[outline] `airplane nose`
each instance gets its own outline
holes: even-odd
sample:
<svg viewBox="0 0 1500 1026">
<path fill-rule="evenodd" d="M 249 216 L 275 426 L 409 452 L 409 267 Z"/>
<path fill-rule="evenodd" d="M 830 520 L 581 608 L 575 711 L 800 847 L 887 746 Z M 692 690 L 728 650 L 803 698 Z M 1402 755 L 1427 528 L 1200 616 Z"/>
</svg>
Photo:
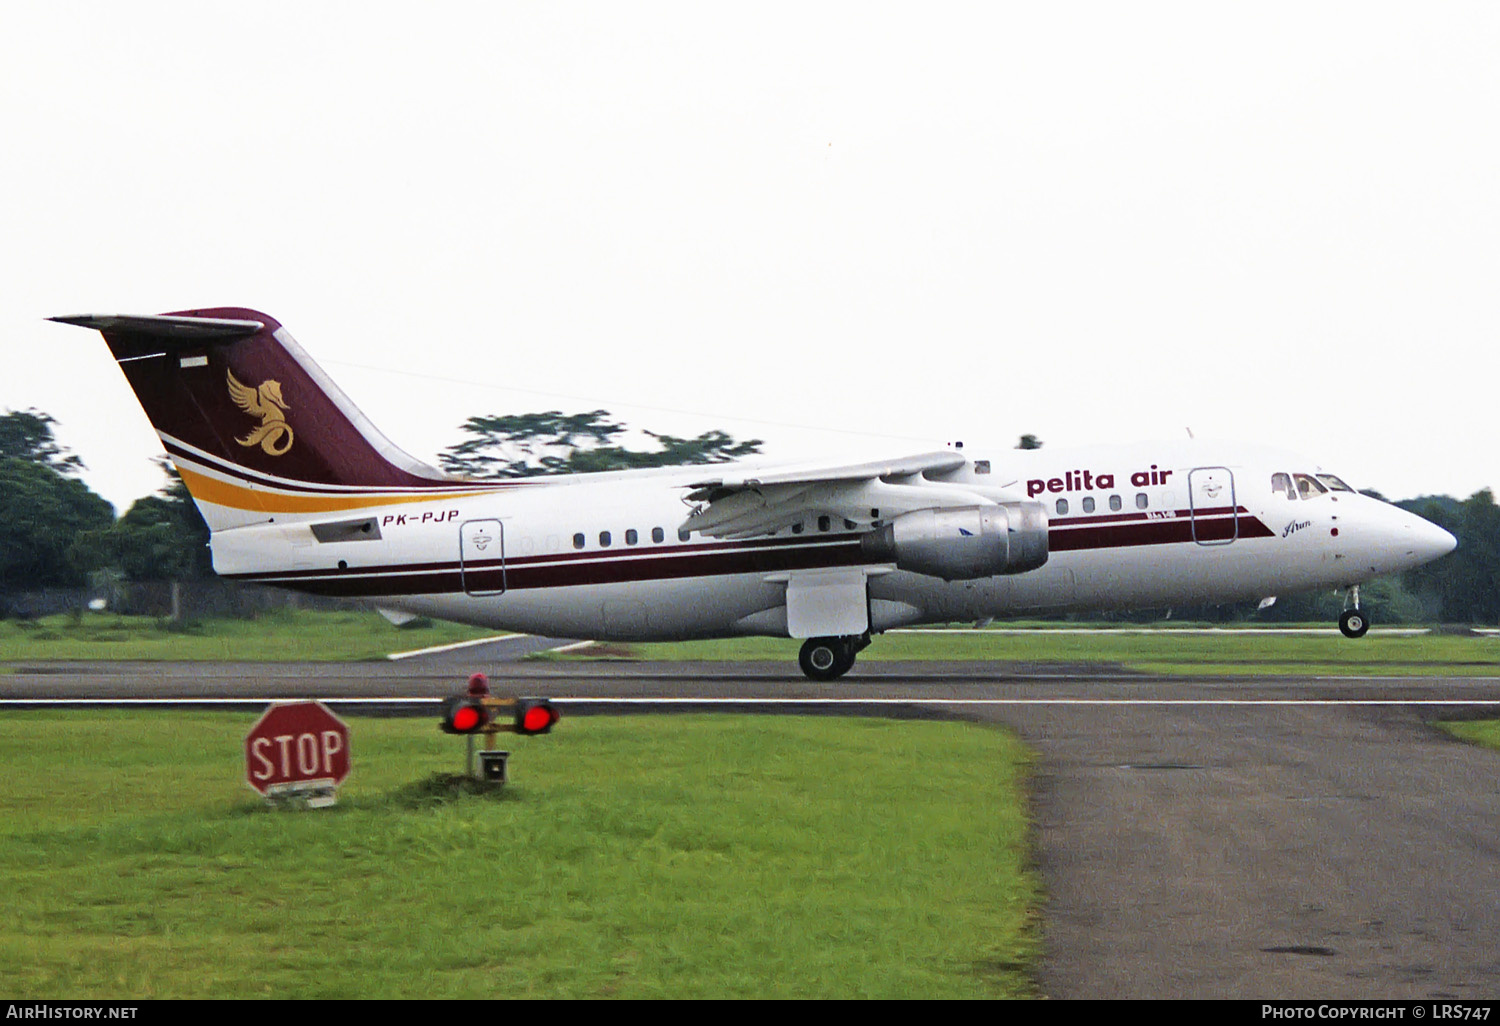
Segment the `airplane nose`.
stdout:
<svg viewBox="0 0 1500 1026">
<path fill-rule="evenodd" d="M 1389 504 L 1373 502 L 1359 509 L 1360 516 L 1349 516 L 1349 527 L 1358 529 L 1351 533 L 1358 541 L 1349 551 L 1353 563 L 1373 574 L 1402 571 L 1418 567 L 1453 551 L 1458 542 L 1452 534 L 1424 518 Z"/>
<path fill-rule="evenodd" d="M 1422 518 L 1416 518 L 1418 523 L 1413 527 L 1415 554 L 1424 563 L 1436 559 L 1454 550 L 1457 544 L 1457 538 L 1446 530 Z"/>
<path fill-rule="evenodd" d="M 1410 567 L 1419 566 L 1447 554 L 1456 548 L 1457 540 L 1452 534 L 1430 521 L 1411 513 L 1403 513 L 1395 547 L 1405 558 L 1401 561 Z"/>
</svg>

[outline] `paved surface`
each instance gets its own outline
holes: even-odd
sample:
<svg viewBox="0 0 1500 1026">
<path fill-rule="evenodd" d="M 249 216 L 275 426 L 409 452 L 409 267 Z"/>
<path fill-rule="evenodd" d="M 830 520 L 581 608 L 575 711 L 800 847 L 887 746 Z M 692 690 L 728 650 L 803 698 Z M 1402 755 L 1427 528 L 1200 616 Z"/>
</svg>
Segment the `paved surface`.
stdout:
<svg viewBox="0 0 1500 1026">
<path fill-rule="evenodd" d="M 1500 715 L 1500 680 L 1475 678 L 1151 679 L 1098 667 L 1037 667 L 1020 664 L 863 663 L 843 681 L 815 684 L 780 664 L 506 663 L 499 649 L 493 662 L 472 650 L 385 664 L 18 664 L 0 679 L 0 699 L 208 699 L 285 697 L 427 699 L 454 693 L 472 668 L 486 669 L 499 686 L 558 699 L 566 715 L 642 707 L 627 700 L 817 699 L 807 711 L 959 716 L 1008 724 L 1040 752 L 1035 794 L 1039 865 L 1048 894 L 1041 988 L 1054 997 L 1495 997 L 1500 983 L 1500 754 L 1455 742 L 1427 723 L 1434 719 Z M 390 710 L 432 715 L 431 704 L 391 702 Z"/>
<path fill-rule="evenodd" d="M 402 662 L 415 658 L 424 669 L 436 671 L 447 670 L 466 674 L 478 669 L 492 668 L 494 664 L 521 659 L 531 654 L 561 647 L 580 644 L 571 640 L 520 634 L 514 634 L 483 642 L 467 642 L 395 654 L 392 659 Z"/>
<path fill-rule="evenodd" d="M 1500 993 L 1500 755 L 1452 741 L 1408 709 L 1328 707 L 1150 707 L 1011 710 L 1001 715 L 1043 754 L 1036 806 L 1041 865 L 1049 893 L 1043 990 L 1068 997 L 1493 997 Z"/>
</svg>

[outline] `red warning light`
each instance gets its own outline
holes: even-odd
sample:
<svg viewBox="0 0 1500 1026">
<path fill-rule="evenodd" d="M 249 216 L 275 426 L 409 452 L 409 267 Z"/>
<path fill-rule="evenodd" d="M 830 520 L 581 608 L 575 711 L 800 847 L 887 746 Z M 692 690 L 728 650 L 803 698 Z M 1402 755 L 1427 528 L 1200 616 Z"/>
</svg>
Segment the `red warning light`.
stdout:
<svg viewBox="0 0 1500 1026">
<path fill-rule="evenodd" d="M 480 697 L 472 695 L 453 696 L 443 702 L 440 728 L 448 734 L 493 734 L 504 731 L 525 735 L 547 734 L 559 720 L 559 713 L 547 698 L 506 698 Z"/>
<path fill-rule="evenodd" d="M 490 716 L 481 699 L 464 696 L 460 696 L 448 700 L 444 706 L 441 728 L 444 732 L 455 734 L 467 734 L 477 732 L 489 724 Z"/>
<path fill-rule="evenodd" d="M 530 735 L 546 733 L 558 722 L 559 714 L 547 699 L 520 699 L 516 705 L 515 732 L 524 735 Z"/>
</svg>

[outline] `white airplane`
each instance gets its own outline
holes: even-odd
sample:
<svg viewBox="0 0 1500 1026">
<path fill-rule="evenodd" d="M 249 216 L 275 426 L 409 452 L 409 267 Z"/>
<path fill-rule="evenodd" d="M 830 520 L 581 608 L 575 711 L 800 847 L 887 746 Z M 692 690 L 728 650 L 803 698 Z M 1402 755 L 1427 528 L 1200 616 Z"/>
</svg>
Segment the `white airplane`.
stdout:
<svg viewBox="0 0 1500 1026">
<path fill-rule="evenodd" d="M 1348 590 L 1341 630 L 1359 638 L 1370 624 L 1357 599 L 1361 582 L 1423 564 L 1454 549 L 1455 537 L 1424 519 L 1359 493 L 1311 461 L 1283 452 L 1191 441 L 972 454 L 959 448 L 854 465 L 727 464 L 509 480 L 456 479 L 407 455 L 380 433 L 273 318 L 250 309 L 218 308 L 151 316 L 86 315 L 53 319 L 100 330 L 209 526 L 214 569 L 224 578 L 373 601 L 384 609 L 536 634 L 611 640 L 671 640 L 748 635 L 805 638 L 799 662 L 806 675 L 826 681 L 846 673 L 873 634 L 912 624 L 977 620 L 1017 614 L 1245 600 L 1320 588 Z"/>
</svg>

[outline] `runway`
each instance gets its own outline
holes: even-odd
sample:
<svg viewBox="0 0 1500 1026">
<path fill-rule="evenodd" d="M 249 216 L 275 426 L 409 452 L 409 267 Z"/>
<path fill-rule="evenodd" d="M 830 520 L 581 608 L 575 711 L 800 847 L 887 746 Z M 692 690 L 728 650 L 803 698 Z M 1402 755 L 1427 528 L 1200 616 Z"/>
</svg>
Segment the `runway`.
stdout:
<svg viewBox="0 0 1500 1026">
<path fill-rule="evenodd" d="M 862 663 L 846 679 L 813 683 L 783 664 L 528 662 L 486 664 L 496 688 L 555 698 L 567 718 L 592 713 L 724 710 L 958 718 L 1006 724 L 1039 753 L 1033 785 L 1038 864 L 1047 894 L 1040 988 L 1052 997 L 1481 998 L 1500 993 L 1500 754 L 1461 743 L 1429 724 L 1432 720 L 1500 716 L 1500 680 L 1492 678 L 1151 678 L 1102 667 L 980 663 Z M 106 705 L 128 700 L 261 704 L 273 698 L 323 697 L 345 713 L 436 714 L 432 700 L 459 691 L 479 652 L 396 662 L 342 664 L 20 663 L 0 677 L 0 709 L 38 702 L 81 701 Z"/>
</svg>

